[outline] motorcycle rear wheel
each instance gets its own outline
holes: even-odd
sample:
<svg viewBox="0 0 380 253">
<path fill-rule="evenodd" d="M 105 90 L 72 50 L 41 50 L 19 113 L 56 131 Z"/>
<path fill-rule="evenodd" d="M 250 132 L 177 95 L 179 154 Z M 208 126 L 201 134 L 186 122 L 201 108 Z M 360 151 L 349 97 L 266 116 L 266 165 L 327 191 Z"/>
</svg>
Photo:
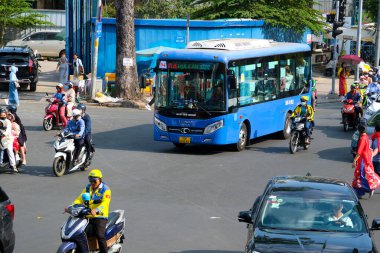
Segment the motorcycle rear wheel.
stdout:
<svg viewBox="0 0 380 253">
<path fill-rule="evenodd" d="M 343 128 L 344 132 L 347 132 L 348 130 L 348 122 L 347 117 L 343 117 Z"/>
<path fill-rule="evenodd" d="M 298 141 L 298 136 L 297 132 L 292 132 L 290 137 L 289 146 L 290 153 L 293 154 L 297 152 L 298 143 L 299 139 Z"/>
<path fill-rule="evenodd" d="M 58 177 L 60 177 L 64 175 L 66 171 L 66 163 L 63 157 L 61 156 L 62 157 L 57 157 L 54 159 L 53 166 L 53 170 L 54 174 Z"/>
<path fill-rule="evenodd" d="M 52 130 L 53 126 L 53 118 L 49 118 L 51 119 L 44 119 L 43 122 L 43 127 L 45 131 L 49 131 Z"/>
</svg>

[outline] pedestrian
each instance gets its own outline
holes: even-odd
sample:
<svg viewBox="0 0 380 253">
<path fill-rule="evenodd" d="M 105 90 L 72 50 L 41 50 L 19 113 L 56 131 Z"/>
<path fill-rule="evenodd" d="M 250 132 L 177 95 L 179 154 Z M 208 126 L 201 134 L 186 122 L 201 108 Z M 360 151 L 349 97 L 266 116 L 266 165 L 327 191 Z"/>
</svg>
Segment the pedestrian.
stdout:
<svg viewBox="0 0 380 253">
<path fill-rule="evenodd" d="M 1 150 L 0 167 L 4 165 L 3 161 L 4 155 L 5 150 L 7 153 L 10 166 L 14 172 L 18 172 L 18 170 L 16 166 L 15 155 L 14 157 L 13 146 L 14 138 L 12 134 L 12 124 L 7 118 L 7 112 L 4 108 L 0 108 L 0 125 L 1 143 L 0 141 L 1 146 Z"/>
<path fill-rule="evenodd" d="M 79 89 L 78 89 L 80 78 L 80 77 L 84 75 L 84 67 L 82 62 L 79 58 L 77 53 L 76 52 L 73 56 L 73 75 L 74 89 L 76 93 L 76 95 L 78 95 Z"/>
<path fill-rule="evenodd" d="M 150 82 L 151 80 L 152 96 L 153 96 L 149 103 L 145 105 L 146 109 L 150 111 L 152 110 L 151 107 L 155 102 L 156 92 L 156 86 L 155 82 L 156 76 L 155 72 L 149 72 Z"/>
<path fill-rule="evenodd" d="M 343 62 L 341 65 L 341 68 L 339 69 L 337 74 L 339 78 L 339 96 L 345 96 L 347 92 L 347 78 L 349 75 L 349 68 L 346 67 L 346 63 Z"/>
<path fill-rule="evenodd" d="M 352 182 L 352 186 L 360 199 L 367 192 L 369 193 L 369 197 L 373 196 L 375 189 L 379 187 L 380 183 L 380 177 L 374 172 L 374 168 L 372 162 L 372 151 L 370 147 L 368 134 L 367 136 L 366 132 L 366 128 L 364 124 L 361 124 L 357 127 L 360 134 L 358 145 L 357 154 L 353 162 L 352 167 L 355 168 L 354 174 L 354 178 Z"/>
<path fill-rule="evenodd" d="M 13 105 L 8 105 L 7 108 L 8 112 L 12 114 L 15 118 L 15 122 L 19 125 L 20 129 L 20 133 L 18 137 L 18 142 L 19 142 L 21 158 L 22 162 L 22 166 L 25 166 L 26 164 L 26 155 L 27 151 L 26 146 L 27 137 L 25 128 L 20 118 L 17 114 L 17 107 Z"/>
<path fill-rule="evenodd" d="M 59 83 L 65 84 L 68 80 L 69 70 L 69 65 L 65 54 L 62 54 L 62 55 L 58 62 L 56 71 L 58 72 L 59 70 Z"/>
<path fill-rule="evenodd" d="M 375 133 L 371 136 L 372 138 L 372 151 L 373 149 L 372 159 L 374 170 L 376 173 L 376 174 L 380 176 L 380 154 L 379 150 L 380 138 L 380 124 L 377 124 L 375 127 Z"/>
<path fill-rule="evenodd" d="M 9 85 L 9 89 L 8 104 L 10 105 L 14 105 L 19 106 L 19 100 L 17 88 L 19 87 L 18 80 L 16 74 L 16 73 L 18 70 L 18 68 L 14 66 L 11 66 L 10 69 L 10 73 L 9 78 L 10 82 Z"/>
</svg>

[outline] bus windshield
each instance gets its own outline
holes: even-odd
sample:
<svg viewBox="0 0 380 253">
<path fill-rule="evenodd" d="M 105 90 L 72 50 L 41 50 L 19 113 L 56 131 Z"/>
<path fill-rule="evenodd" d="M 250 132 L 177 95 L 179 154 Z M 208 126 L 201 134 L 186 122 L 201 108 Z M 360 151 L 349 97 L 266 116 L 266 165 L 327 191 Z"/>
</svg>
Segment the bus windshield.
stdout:
<svg viewBox="0 0 380 253">
<path fill-rule="evenodd" d="M 157 71 L 157 85 L 156 89 L 157 95 L 157 106 L 159 109 L 166 108 L 177 109 L 198 110 L 200 109 L 207 112 L 214 111 L 226 111 L 225 75 L 226 71 L 225 65 L 221 63 L 195 62 L 173 61 L 167 63 L 167 69 Z"/>
</svg>

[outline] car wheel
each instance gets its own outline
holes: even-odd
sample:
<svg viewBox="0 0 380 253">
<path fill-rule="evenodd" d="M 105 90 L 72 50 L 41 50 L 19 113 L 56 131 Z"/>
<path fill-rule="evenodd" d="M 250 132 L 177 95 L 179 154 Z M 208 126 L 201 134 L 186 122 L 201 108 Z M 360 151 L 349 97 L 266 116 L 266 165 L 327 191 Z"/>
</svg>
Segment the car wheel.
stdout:
<svg viewBox="0 0 380 253">
<path fill-rule="evenodd" d="M 35 82 L 31 83 L 30 84 L 30 91 L 34 91 L 32 92 L 36 91 L 37 83 Z"/>
</svg>

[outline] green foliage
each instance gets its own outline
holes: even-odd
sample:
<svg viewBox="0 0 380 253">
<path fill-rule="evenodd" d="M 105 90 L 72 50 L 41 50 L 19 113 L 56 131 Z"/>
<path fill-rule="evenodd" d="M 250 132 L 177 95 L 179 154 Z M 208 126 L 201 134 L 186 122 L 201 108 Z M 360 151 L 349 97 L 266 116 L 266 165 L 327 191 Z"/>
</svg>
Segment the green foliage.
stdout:
<svg viewBox="0 0 380 253">
<path fill-rule="evenodd" d="M 155 18 L 159 19 L 172 18 L 186 18 L 186 14 L 188 11 L 188 6 L 185 0 L 135 0 L 135 18 Z"/>
<path fill-rule="evenodd" d="M 379 10 L 379 5 L 378 0 L 367 0 L 363 1 L 363 8 L 366 12 L 368 14 L 368 18 L 373 22 L 377 22 L 377 14 Z"/>
<path fill-rule="evenodd" d="M 31 9 L 31 5 L 34 0 L 0 0 L 0 45 L 3 44 L 3 38 L 5 29 L 13 27 L 23 29 L 40 25 L 45 25 L 50 23 L 42 20 L 44 15 L 36 13 Z"/>
<path fill-rule="evenodd" d="M 303 32 L 306 29 L 310 29 L 312 32 L 317 33 L 323 31 L 324 21 L 321 14 L 318 10 L 313 9 L 313 0 L 193 0 L 190 5 L 196 9 L 192 14 L 191 18 L 206 19 L 242 18 L 263 19 L 268 24 L 272 26 L 278 26 L 284 29 L 291 29 L 299 33 Z"/>
</svg>

